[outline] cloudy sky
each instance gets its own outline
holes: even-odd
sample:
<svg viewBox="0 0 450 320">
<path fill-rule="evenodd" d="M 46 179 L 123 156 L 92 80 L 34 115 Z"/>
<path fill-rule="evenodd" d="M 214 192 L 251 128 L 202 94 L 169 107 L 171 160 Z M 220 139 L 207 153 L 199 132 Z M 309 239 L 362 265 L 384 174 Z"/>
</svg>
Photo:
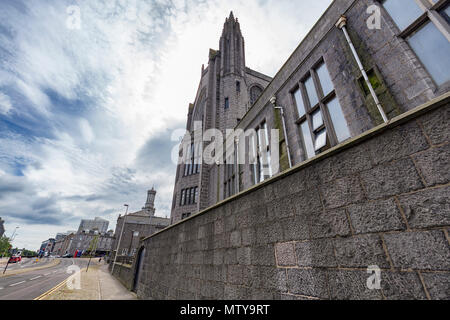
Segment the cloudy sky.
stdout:
<svg viewBox="0 0 450 320">
<path fill-rule="evenodd" d="M 231 9 L 239 19 L 246 42 L 246 59 L 249 67 L 271 76 L 275 74 L 331 2 L 327 0 L 310 1 L 304 0 L 67 0 L 0 0 L 0 215 L 6 222 L 6 235 L 10 236 L 15 227 L 19 226 L 14 245 L 36 250 L 42 241 L 60 232 L 77 229 L 81 218 L 100 216 L 110 221 L 110 227 L 114 228 L 118 214 L 124 212 L 123 203 L 129 204 L 131 211 L 139 210 L 144 204 L 147 190 L 154 185 L 158 192 L 156 202 L 158 216 L 170 216 L 175 167 L 171 160 L 171 150 L 178 143 L 171 140 L 172 131 L 184 127 L 188 104 L 194 101 L 202 64 L 207 64 L 209 48 L 217 49 L 224 21 Z"/>
</svg>

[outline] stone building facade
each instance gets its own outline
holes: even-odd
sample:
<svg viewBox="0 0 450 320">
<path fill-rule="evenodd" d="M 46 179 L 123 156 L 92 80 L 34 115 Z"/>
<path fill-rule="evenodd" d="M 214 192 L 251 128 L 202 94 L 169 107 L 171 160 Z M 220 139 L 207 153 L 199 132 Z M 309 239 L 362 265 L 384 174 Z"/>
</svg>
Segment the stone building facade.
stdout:
<svg viewBox="0 0 450 320">
<path fill-rule="evenodd" d="M 238 20 L 232 13 L 226 20 L 220 40 L 220 50 L 210 50 L 207 68 L 202 67 L 201 78 L 195 101 L 194 103 L 189 105 L 186 130 L 190 133 L 192 140 L 186 141 L 190 153 L 189 160 L 178 165 L 174 190 L 172 212 L 172 222 L 177 222 L 215 203 L 220 200 L 217 176 L 220 170 L 213 165 L 200 164 L 199 155 L 205 147 L 202 143 L 193 143 L 194 136 L 201 136 L 204 131 L 214 128 L 225 134 L 226 130 L 236 126 L 272 79 L 265 75 L 247 67 L 245 57 L 245 43 Z M 195 127 L 196 123 L 201 123 L 201 128 Z"/>
<path fill-rule="evenodd" d="M 450 136 L 450 93 L 400 116 L 317 156 L 176 224 L 144 240 L 141 261 L 121 274 L 141 299 L 250 299 L 254 300 L 277 299 L 301 300 L 332 299 L 450 299 L 450 178 L 449 174 Z"/>
<path fill-rule="evenodd" d="M 81 221 L 77 232 L 79 233 L 84 232 L 89 232 L 93 230 L 97 230 L 100 233 L 106 233 L 108 229 L 109 221 L 106 220 L 99 217 L 95 217 L 94 219 L 82 219 Z"/>
<path fill-rule="evenodd" d="M 236 137 L 232 136 L 223 144 L 223 155 L 227 150 L 232 157 L 246 157 L 244 165 L 194 165 L 182 163 L 177 168 L 172 210 L 172 222 L 177 222 L 190 215 L 251 187 L 289 168 L 314 157 L 380 124 L 383 120 L 343 30 L 335 25 L 343 14 L 347 20 L 346 30 L 384 112 L 389 120 L 449 91 L 450 44 L 448 1 L 408 0 L 407 11 L 394 0 L 335 0 L 289 58 L 273 79 L 250 70 L 245 65 L 245 49 L 239 23 L 232 15 L 226 20 L 218 51 L 210 50 L 209 66 L 204 70 L 195 102 L 189 108 L 187 128 L 192 138 L 196 136 L 194 120 L 203 121 L 203 132 L 210 128 L 216 128 L 223 132 L 228 129 L 256 130 L 256 135 Z M 275 152 L 279 153 L 279 161 L 275 164 L 271 159 Z M 278 137 L 272 137 L 272 129 L 278 129 Z M 264 142 L 273 139 L 279 143 L 270 145 Z M 284 110 L 285 129 L 283 123 L 280 107 Z M 374 24 L 374 19 L 379 19 L 380 29 Z M 254 86 L 264 90 L 251 91 Z M 196 159 L 195 152 L 187 158 Z"/>
<path fill-rule="evenodd" d="M 262 91 L 234 128 L 266 130 L 279 129 L 280 172 L 261 177 L 251 164 L 234 169 L 236 187 L 233 192 L 224 192 L 229 170 L 223 165 L 200 167 L 197 177 L 183 177 L 185 166 L 178 166 L 172 217 L 176 223 L 142 241 L 141 259 L 134 263 L 127 275 L 139 297 L 147 299 L 450 299 L 450 230 L 449 191 L 450 98 L 448 1 L 409 0 L 409 6 L 399 6 L 398 0 L 335 0 L 277 73 L 264 87 Z M 216 117 L 216 128 L 222 130 L 233 124 L 226 118 L 221 98 L 226 89 L 218 85 L 222 78 L 220 73 L 214 91 L 215 98 L 208 106 L 206 119 Z M 179 206 L 182 190 L 192 187 L 187 179 L 197 179 L 199 194 L 195 206 Z M 348 37 L 389 122 L 384 123 L 369 87 L 364 80 Z M 221 50 L 211 52 L 213 58 L 219 58 L 224 71 L 228 48 L 221 46 Z M 368 278 L 377 272 L 381 275 L 380 286 L 368 287 Z M 198 98 L 189 111 L 188 124 L 189 131 L 198 103 Z M 380 29 L 368 24 L 379 9 Z M 287 135 L 284 135 L 282 116 L 274 106 L 283 107 Z M 345 30 L 338 23 L 344 15 L 348 21 Z M 182 214 L 199 212 L 183 219 Z M 292 164 L 289 168 L 287 143 Z M 234 106 L 238 115 L 242 106 Z M 250 153 L 247 146 L 241 154 Z"/>
<path fill-rule="evenodd" d="M 156 190 L 152 189 L 148 190 L 146 203 L 142 210 L 137 212 L 127 214 L 118 218 L 117 221 L 114 237 L 114 241 L 112 245 L 112 249 L 114 253 L 118 250 L 118 255 L 133 258 L 139 246 L 140 240 L 165 228 L 170 224 L 170 219 L 155 216 L 155 210 L 154 203 L 156 195 Z M 120 246 L 118 247 L 120 239 Z"/>
<path fill-rule="evenodd" d="M 73 255 L 77 252 L 83 255 L 95 249 L 96 255 L 106 255 L 111 251 L 112 245 L 114 239 L 112 230 L 106 233 L 99 233 L 95 231 L 91 231 L 87 232 L 82 231 L 75 234 L 71 234 L 68 238 L 68 241 L 64 242 L 67 246 L 62 248 L 60 253 L 55 254 L 62 255 L 68 253 Z"/>
<path fill-rule="evenodd" d="M 77 253 L 84 254 L 88 252 L 92 249 L 95 249 L 95 254 L 100 255 L 106 255 L 111 251 L 112 245 L 114 239 L 112 230 L 105 233 L 100 233 L 97 231 L 92 230 L 88 232 L 84 231 L 80 232 L 72 232 L 60 237 L 54 241 L 54 245 L 51 252 L 52 254 L 61 256 L 65 254 L 69 254 L 74 255 L 77 251 Z"/>
</svg>

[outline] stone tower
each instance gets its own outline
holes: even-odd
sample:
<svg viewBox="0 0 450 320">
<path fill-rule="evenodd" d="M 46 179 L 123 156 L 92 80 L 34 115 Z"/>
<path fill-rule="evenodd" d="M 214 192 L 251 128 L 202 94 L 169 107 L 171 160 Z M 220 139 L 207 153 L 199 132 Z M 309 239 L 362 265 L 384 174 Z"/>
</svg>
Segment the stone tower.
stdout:
<svg viewBox="0 0 450 320">
<path fill-rule="evenodd" d="M 152 189 L 147 191 L 147 199 L 145 205 L 142 209 L 144 211 L 150 215 L 150 216 L 154 216 L 155 214 L 154 202 L 155 200 L 156 195 L 156 191 L 152 186 Z"/>
<path fill-rule="evenodd" d="M 3 236 L 5 231 L 4 226 L 4 220 L 1 219 L 1 216 L 0 219 L 0 237 L 1 237 Z"/>
<path fill-rule="evenodd" d="M 203 131 L 214 128 L 225 134 L 226 130 L 235 128 L 250 107 L 256 100 L 271 80 L 271 78 L 247 67 L 245 56 L 245 43 L 239 22 L 232 12 L 225 21 L 219 43 L 219 50 L 210 49 L 208 67 L 201 67 L 201 79 L 194 103 L 189 104 L 186 129 L 190 134 L 192 139 L 201 132 L 199 128 L 194 126 L 200 123 Z M 172 207 L 172 224 L 212 205 L 223 199 L 224 167 L 220 166 L 203 164 L 197 166 L 194 161 L 190 163 L 180 163 L 177 168 Z M 198 154 L 208 146 L 204 143 L 200 146 L 195 145 L 195 141 L 192 141 L 192 149 Z"/>
</svg>

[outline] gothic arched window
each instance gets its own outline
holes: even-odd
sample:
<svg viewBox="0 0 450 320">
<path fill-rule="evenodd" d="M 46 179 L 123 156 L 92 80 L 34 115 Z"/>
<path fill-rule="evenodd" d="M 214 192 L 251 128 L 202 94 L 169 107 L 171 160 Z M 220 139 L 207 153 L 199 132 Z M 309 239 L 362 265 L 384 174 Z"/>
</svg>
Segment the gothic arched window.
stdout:
<svg viewBox="0 0 450 320">
<path fill-rule="evenodd" d="M 261 94 L 262 94 L 263 90 L 261 87 L 254 85 L 256 86 L 251 87 L 250 92 L 250 104 L 253 105 L 257 100 Z"/>
</svg>

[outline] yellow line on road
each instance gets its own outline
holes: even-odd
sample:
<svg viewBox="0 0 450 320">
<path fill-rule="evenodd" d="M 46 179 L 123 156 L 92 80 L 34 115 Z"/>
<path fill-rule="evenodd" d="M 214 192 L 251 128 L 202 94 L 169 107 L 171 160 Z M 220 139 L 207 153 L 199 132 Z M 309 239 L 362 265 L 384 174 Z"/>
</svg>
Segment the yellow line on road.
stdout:
<svg viewBox="0 0 450 320">
<path fill-rule="evenodd" d="M 42 294 L 33 300 L 42 300 L 59 289 L 66 284 L 70 277 L 70 276 L 63 281 L 51 289 L 46 292 Z M 87 268 L 84 268 L 79 271 L 81 272 Z"/>
</svg>

